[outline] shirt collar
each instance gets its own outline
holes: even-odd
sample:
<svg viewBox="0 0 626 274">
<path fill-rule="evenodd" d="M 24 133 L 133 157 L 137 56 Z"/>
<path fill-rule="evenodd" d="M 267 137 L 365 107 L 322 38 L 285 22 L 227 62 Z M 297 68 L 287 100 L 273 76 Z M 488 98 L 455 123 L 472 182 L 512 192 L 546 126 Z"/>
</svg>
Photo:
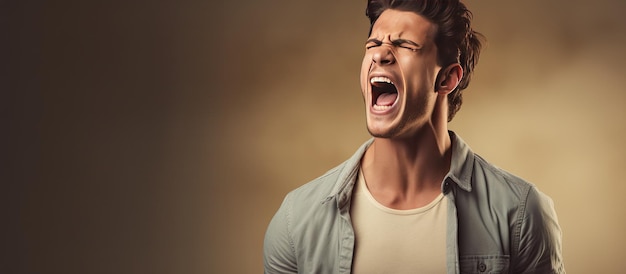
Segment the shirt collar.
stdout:
<svg viewBox="0 0 626 274">
<path fill-rule="evenodd" d="M 452 151 L 450 169 L 442 184 L 442 190 L 445 194 L 448 190 L 448 181 L 454 182 L 462 189 L 466 191 L 471 191 L 471 178 L 473 170 L 475 156 L 468 145 L 458 136 L 453 131 L 449 131 L 451 142 L 451 147 Z M 333 189 L 323 202 L 326 202 L 336 197 L 338 207 L 341 208 L 349 202 L 360 165 L 360 161 L 366 150 L 373 143 L 373 138 L 361 145 L 357 151 L 347 160 L 340 167 L 339 174 L 337 181 Z"/>
<path fill-rule="evenodd" d="M 444 180 L 444 185 L 442 185 L 442 190 L 446 191 L 446 182 L 450 180 L 457 184 L 462 189 L 466 191 L 471 191 L 471 181 L 474 165 L 475 155 L 467 144 L 457 135 L 453 131 L 449 131 L 452 145 L 452 151 L 450 169 Z"/>
<path fill-rule="evenodd" d="M 338 207 L 341 208 L 349 202 L 360 166 L 360 161 L 368 147 L 372 144 L 374 139 L 372 138 L 361 145 L 357 151 L 347 160 L 340 166 L 339 174 L 336 185 L 325 200 L 325 202 L 331 200 L 336 197 Z"/>
</svg>

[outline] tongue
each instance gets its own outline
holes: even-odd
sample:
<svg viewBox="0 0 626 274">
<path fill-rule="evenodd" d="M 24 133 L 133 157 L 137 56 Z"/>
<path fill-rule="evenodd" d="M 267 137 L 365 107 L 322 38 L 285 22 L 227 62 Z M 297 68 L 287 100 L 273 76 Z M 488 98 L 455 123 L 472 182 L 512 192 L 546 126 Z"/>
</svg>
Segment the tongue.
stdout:
<svg viewBox="0 0 626 274">
<path fill-rule="evenodd" d="M 397 97 L 397 93 L 384 93 L 379 95 L 376 101 L 376 105 L 381 106 L 390 106 L 395 102 Z"/>
</svg>

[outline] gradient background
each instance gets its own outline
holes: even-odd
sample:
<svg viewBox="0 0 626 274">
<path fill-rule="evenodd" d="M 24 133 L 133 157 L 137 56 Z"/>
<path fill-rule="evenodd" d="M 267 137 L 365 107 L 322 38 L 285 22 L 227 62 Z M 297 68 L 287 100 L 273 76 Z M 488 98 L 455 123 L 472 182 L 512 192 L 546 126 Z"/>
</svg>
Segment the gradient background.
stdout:
<svg viewBox="0 0 626 274">
<path fill-rule="evenodd" d="M 365 1 L 330 0 L 156 1 L 0 1 L 0 12 L 2 163 L 0 273 L 262 273 L 262 241 L 266 226 L 286 193 L 346 159 L 368 136 L 365 128 L 358 76 L 368 24 L 364 15 Z M 625 62 L 626 1 L 538 0 L 523 1 L 475 0 L 467 2 L 475 16 L 474 27 L 486 35 L 489 43 L 482 56 L 460 112 L 450 126 L 470 144 L 475 151 L 497 165 L 531 181 L 553 198 L 564 234 L 564 256 L 568 273 L 618 273 L 625 268 L 626 223 L 624 216 L 626 187 L 620 175 L 625 163 L 626 114 L 622 67 Z"/>
</svg>

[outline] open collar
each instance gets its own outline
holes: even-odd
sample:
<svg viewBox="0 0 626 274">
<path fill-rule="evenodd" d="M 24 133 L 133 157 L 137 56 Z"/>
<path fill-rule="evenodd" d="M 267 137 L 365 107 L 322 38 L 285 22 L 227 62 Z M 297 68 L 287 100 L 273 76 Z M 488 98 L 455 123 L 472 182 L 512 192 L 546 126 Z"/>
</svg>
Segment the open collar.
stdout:
<svg viewBox="0 0 626 274">
<path fill-rule="evenodd" d="M 451 149 L 452 151 L 450 169 L 442 183 L 442 190 L 445 194 L 447 190 L 447 182 L 451 181 L 455 183 L 462 189 L 469 192 L 472 188 L 471 181 L 474 165 L 475 156 L 468 145 L 458 136 L 453 131 L 449 131 L 451 142 Z M 339 208 L 343 207 L 349 202 L 360 166 L 360 161 L 368 147 L 372 144 L 374 139 L 372 138 L 361 145 L 357 151 L 347 160 L 343 164 L 339 166 L 337 181 L 335 185 L 323 202 L 327 202 L 333 199 L 337 199 L 337 204 Z"/>
</svg>

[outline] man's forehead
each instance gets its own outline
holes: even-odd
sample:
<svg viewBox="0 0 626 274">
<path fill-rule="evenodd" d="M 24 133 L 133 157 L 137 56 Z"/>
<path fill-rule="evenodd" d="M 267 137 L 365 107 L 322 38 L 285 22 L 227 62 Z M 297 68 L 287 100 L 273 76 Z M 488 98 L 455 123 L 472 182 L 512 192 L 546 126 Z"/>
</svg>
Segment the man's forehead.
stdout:
<svg viewBox="0 0 626 274">
<path fill-rule="evenodd" d="M 412 37 L 415 39 L 426 40 L 435 36 L 437 26 L 425 17 L 415 12 L 391 9 L 387 9 L 381 14 L 372 27 L 371 37 L 386 36 L 407 38 L 408 37 Z"/>
</svg>

